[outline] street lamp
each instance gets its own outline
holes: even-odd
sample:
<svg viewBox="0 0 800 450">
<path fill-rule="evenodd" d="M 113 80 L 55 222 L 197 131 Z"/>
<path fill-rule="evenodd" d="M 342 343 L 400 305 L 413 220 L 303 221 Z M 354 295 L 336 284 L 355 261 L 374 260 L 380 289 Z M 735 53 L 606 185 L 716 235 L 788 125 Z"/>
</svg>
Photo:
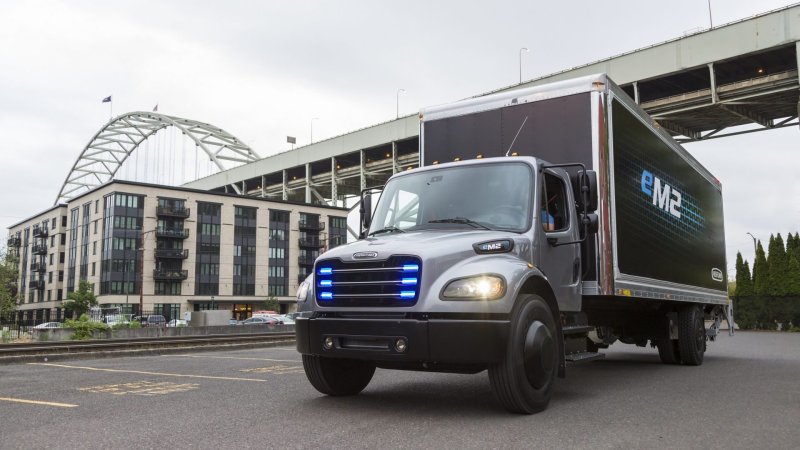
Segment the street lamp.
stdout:
<svg viewBox="0 0 800 450">
<path fill-rule="evenodd" d="M 745 233 L 750 236 L 752 238 L 754 247 L 754 265 L 757 251 L 757 240 L 753 234 L 749 232 Z"/>
<path fill-rule="evenodd" d="M 310 143 L 313 143 L 313 121 L 315 120 L 319 120 L 319 118 L 317 117 L 315 117 L 311 119 L 310 124 Z"/>
<path fill-rule="evenodd" d="M 524 52 L 528 52 L 529 50 L 528 48 L 524 47 L 519 49 L 519 82 L 521 85 L 522 81 L 522 53 Z"/>
<path fill-rule="evenodd" d="M 400 94 L 405 92 L 405 90 L 401 88 L 402 89 L 398 89 L 396 97 L 396 118 L 399 118 L 399 96 Z"/>
</svg>

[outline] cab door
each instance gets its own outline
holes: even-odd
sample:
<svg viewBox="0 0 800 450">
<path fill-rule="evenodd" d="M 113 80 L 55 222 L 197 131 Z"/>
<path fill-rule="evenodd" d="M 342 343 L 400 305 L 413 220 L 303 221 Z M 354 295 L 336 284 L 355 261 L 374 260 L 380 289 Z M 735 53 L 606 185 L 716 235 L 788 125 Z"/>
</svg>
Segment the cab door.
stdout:
<svg viewBox="0 0 800 450">
<path fill-rule="evenodd" d="M 581 310 L 580 283 L 581 266 L 580 257 L 580 243 L 571 243 L 579 239 L 578 219 L 568 174 L 563 169 L 545 169 L 539 178 L 539 195 L 536 222 L 538 238 L 538 266 L 546 276 L 556 296 L 561 311 L 577 311 Z"/>
</svg>

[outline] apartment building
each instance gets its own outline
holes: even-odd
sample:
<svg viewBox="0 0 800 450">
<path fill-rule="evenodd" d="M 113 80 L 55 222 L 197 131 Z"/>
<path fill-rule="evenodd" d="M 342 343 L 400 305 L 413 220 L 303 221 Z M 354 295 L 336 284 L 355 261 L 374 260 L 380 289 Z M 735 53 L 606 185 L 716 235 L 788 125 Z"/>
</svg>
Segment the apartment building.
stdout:
<svg viewBox="0 0 800 450">
<path fill-rule="evenodd" d="M 19 223 L 9 228 L 8 249 L 19 258 L 18 308 L 20 319 L 61 320 L 61 304 L 83 279 L 92 284 L 101 306 L 120 308 L 124 313 L 137 314 L 142 311 L 179 319 L 185 312 L 211 309 L 230 309 L 234 317 L 245 318 L 261 308 L 266 298 L 273 297 L 279 301 L 283 312 L 293 309 L 296 286 L 312 271 L 315 258 L 324 250 L 347 242 L 346 209 L 279 201 L 176 187 L 115 180 Z"/>
</svg>

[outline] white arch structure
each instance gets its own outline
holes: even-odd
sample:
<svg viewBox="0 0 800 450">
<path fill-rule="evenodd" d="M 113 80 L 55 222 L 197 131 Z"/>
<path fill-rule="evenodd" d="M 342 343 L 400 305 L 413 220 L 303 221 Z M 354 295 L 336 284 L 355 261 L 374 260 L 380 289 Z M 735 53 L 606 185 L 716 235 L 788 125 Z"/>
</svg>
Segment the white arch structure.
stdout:
<svg viewBox="0 0 800 450">
<path fill-rule="evenodd" d="M 65 180 L 56 200 L 56 205 L 111 180 L 124 162 L 141 143 L 159 131 L 171 126 L 178 128 L 182 133 L 192 139 L 197 147 L 203 150 L 212 162 L 221 170 L 256 161 L 261 159 L 251 148 L 231 134 L 210 124 L 153 112 L 131 112 L 113 118 L 99 130 L 82 151 Z M 232 186 L 236 192 L 240 193 L 238 186 Z M 222 161 L 229 162 L 229 167 L 224 166 Z"/>
</svg>

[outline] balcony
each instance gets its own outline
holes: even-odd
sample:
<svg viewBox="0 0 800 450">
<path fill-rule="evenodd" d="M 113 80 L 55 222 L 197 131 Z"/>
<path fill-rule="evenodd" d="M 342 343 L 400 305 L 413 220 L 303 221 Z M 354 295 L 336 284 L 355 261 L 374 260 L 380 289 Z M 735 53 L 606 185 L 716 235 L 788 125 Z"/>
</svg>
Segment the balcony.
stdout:
<svg viewBox="0 0 800 450">
<path fill-rule="evenodd" d="M 299 274 L 298 277 L 298 284 L 299 284 L 305 281 L 308 274 Z"/>
<path fill-rule="evenodd" d="M 21 245 L 21 241 L 19 237 L 13 236 L 12 236 L 8 238 L 7 244 L 8 248 L 18 247 Z"/>
<path fill-rule="evenodd" d="M 29 288 L 39 290 L 44 290 L 45 284 L 44 280 L 30 280 L 29 283 Z"/>
<path fill-rule="evenodd" d="M 161 249 L 155 249 L 155 258 L 168 259 L 187 259 L 189 255 L 189 249 Z"/>
<path fill-rule="evenodd" d="M 302 238 L 298 239 L 298 243 L 300 247 L 309 248 L 313 248 L 317 249 L 322 247 L 325 244 L 321 242 L 319 238 L 313 237 L 308 237 L 306 238 Z"/>
<path fill-rule="evenodd" d="M 304 265 L 309 266 L 313 265 L 316 259 L 316 257 L 303 256 L 299 256 L 298 259 L 298 264 L 300 265 Z"/>
<path fill-rule="evenodd" d="M 323 222 L 300 222 L 299 225 L 299 230 L 320 231 L 325 230 L 325 223 Z"/>
<path fill-rule="evenodd" d="M 155 269 L 153 272 L 153 276 L 154 280 L 171 281 L 177 281 L 186 280 L 188 277 L 188 270 L 161 270 Z"/>
<path fill-rule="evenodd" d="M 44 227 L 34 227 L 32 233 L 33 237 L 36 238 L 44 238 L 48 237 L 48 229 Z"/>
<path fill-rule="evenodd" d="M 30 266 L 31 271 L 33 272 L 37 272 L 42 273 L 46 272 L 46 264 L 42 262 L 33 262 Z"/>
<path fill-rule="evenodd" d="M 168 238 L 187 239 L 189 236 L 189 229 L 171 228 L 161 228 L 156 230 L 156 236 L 160 238 Z"/>
<path fill-rule="evenodd" d="M 34 255 L 46 255 L 48 251 L 47 245 L 45 244 L 39 244 L 33 246 L 32 251 Z"/>
<path fill-rule="evenodd" d="M 188 218 L 190 215 L 190 209 L 181 207 L 157 207 L 157 217 L 165 217 Z"/>
</svg>

